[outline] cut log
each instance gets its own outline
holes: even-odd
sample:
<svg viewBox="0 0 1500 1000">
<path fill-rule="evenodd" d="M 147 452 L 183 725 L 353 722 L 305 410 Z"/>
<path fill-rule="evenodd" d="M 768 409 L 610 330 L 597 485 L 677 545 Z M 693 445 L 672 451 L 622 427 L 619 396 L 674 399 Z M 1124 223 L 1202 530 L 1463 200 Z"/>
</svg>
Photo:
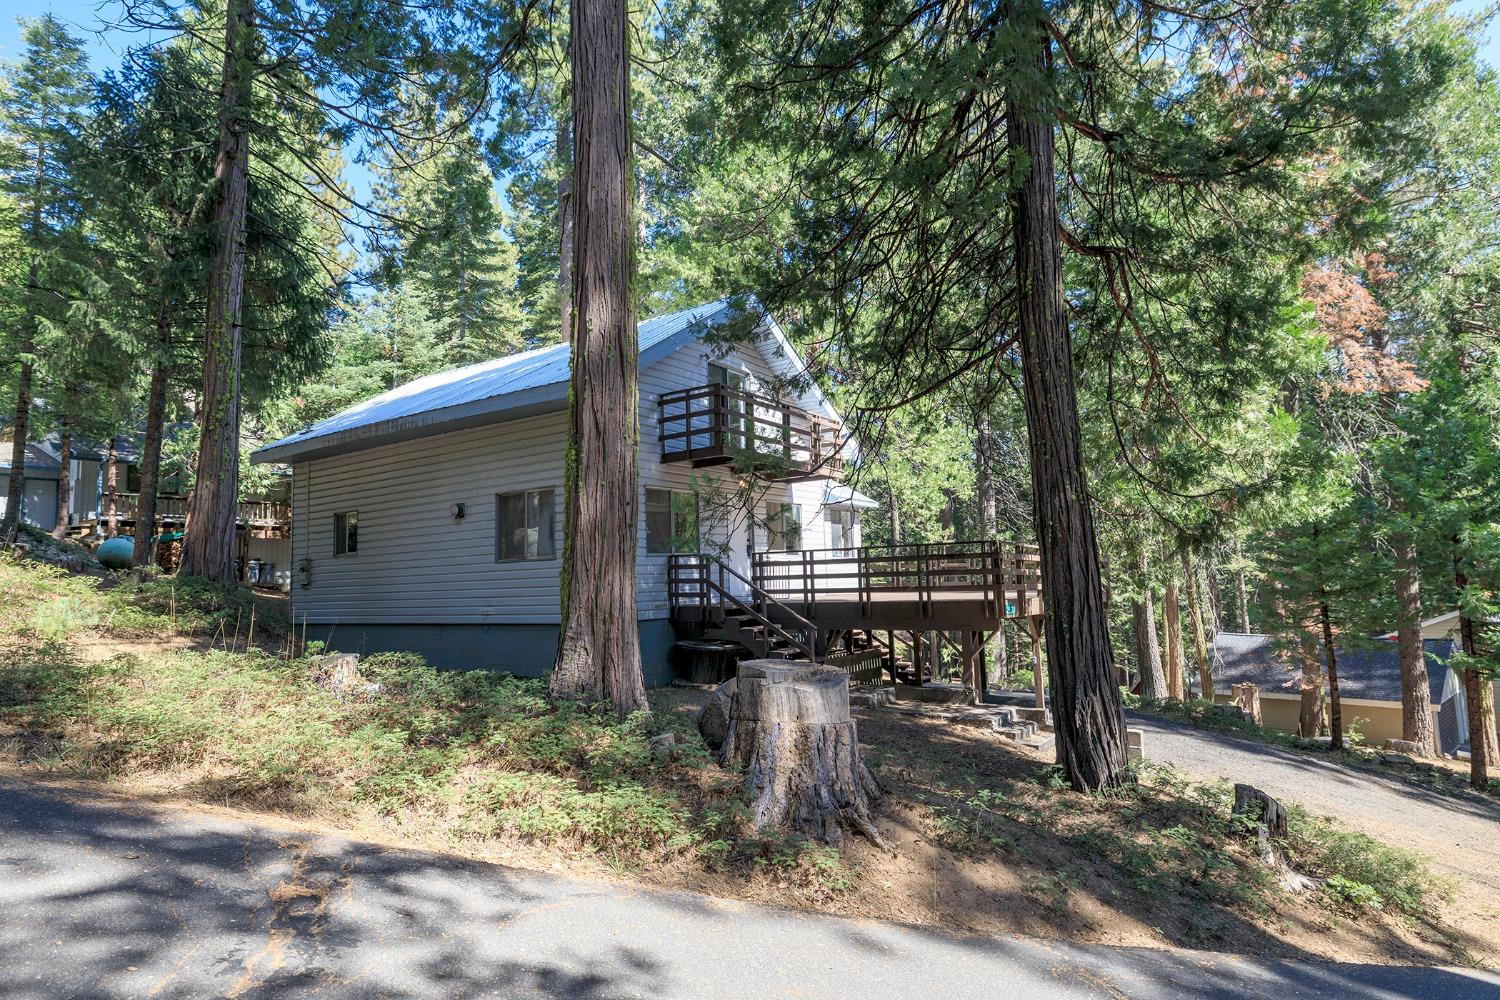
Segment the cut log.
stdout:
<svg viewBox="0 0 1500 1000">
<path fill-rule="evenodd" d="M 752 660 L 741 662 L 730 708 L 727 732 L 719 755 L 720 764 L 744 769 L 751 800 L 751 818 L 758 829 L 770 826 L 789 829 L 826 843 L 841 843 L 847 830 L 859 831 L 879 846 L 886 847 L 871 818 L 870 803 L 881 795 L 880 786 L 864 762 L 849 706 L 848 675 L 842 670 L 783 660 Z"/>
</svg>

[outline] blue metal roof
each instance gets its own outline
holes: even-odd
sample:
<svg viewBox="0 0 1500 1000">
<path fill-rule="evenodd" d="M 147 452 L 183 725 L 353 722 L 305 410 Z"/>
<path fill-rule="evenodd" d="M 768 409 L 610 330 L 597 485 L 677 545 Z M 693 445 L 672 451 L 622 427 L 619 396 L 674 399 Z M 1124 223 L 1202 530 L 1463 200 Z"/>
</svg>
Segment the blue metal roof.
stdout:
<svg viewBox="0 0 1500 1000">
<path fill-rule="evenodd" d="M 251 457 L 255 463 L 276 462 L 336 453 L 502 419 L 497 415 L 520 416 L 555 408 L 565 400 L 570 371 L 570 345 L 562 343 L 419 378 L 360 403 L 296 433 L 258 449 Z M 737 300 L 726 298 L 642 322 L 637 327 L 643 366 L 734 316 Z"/>
</svg>

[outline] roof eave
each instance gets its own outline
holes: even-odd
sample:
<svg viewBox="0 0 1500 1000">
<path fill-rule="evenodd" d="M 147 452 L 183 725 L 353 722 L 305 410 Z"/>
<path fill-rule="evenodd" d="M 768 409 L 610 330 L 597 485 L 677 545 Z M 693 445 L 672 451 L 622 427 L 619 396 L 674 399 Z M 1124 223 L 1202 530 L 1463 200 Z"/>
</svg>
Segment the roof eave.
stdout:
<svg viewBox="0 0 1500 1000">
<path fill-rule="evenodd" d="M 566 406 L 567 382 L 557 382 L 503 395 L 409 415 L 303 440 L 267 445 L 253 452 L 250 458 L 251 464 L 292 463 L 345 454 L 480 425 L 498 423 L 562 409 Z"/>
</svg>

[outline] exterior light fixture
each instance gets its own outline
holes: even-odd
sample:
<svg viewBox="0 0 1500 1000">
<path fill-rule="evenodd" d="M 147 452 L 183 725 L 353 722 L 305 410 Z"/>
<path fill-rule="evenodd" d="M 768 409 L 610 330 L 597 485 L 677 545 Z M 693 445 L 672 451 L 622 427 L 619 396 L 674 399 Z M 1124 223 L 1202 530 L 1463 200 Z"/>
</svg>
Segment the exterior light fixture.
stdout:
<svg viewBox="0 0 1500 1000">
<path fill-rule="evenodd" d="M 451 505 L 451 513 L 454 520 L 463 520 L 466 512 L 465 508 L 465 504 L 460 502 Z"/>
</svg>

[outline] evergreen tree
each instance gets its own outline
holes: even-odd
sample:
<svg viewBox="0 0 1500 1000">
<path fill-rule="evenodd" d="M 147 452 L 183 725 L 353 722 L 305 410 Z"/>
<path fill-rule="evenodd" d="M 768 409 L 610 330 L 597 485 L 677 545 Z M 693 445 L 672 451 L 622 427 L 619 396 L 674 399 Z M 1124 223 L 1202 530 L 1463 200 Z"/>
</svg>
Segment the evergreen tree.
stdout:
<svg viewBox="0 0 1500 1000">
<path fill-rule="evenodd" d="M 3 331 L 6 355 L 15 358 L 16 366 L 9 490 L 0 530 L 0 544 L 13 540 L 19 523 L 25 456 L 38 365 L 47 352 L 47 340 L 57 334 L 83 280 L 87 260 L 74 167 L 90 94 L 86 60 L 80 44 L 53 16 L 22 22 L 25 52 L 20 62 L 8 67 L 0 87 L 0 190 L 15 213 L 24 272 L 14 271 L 2 291 L 8 323 Z"/>
<path fill-rule="evenodd" d="M 1161 359 L 1227 357 L 1258 367 L 1258 340 L 1285 299 L 1284 275 L 1258 283 L 1262 258 L 1299 239 L 1305 227 L 1283 205 L 1306 195 L 1313 173 L 1290 164 L 1309 164 L 1338 135 L 1355 144 L 1400 142 L 1400 125 L 1451 67 L 1446 38 L 1384 5 L 1188 6 L 1024 3 L 906 7 L 845 0 L 806 5 L 754 4 L 728 11 L 716 36 L 747 113 L 726 130 L 794 162 L 799 239 L 761 283 L 773 305 L 794 301 L 807 319 L 846 339 L 874 330 L 898 378 L 920 389 L 1015 348 L 1024 377 L 1036 527 L 1043 557 L 1052 694 L 1060 760 L 1078 789 L 1109 788 L 1124 778 L 1123 720 L 1110 649 L 1076 398 L 1075 347 L 1085 366 L 1107 364 L 1089 351 L 1133 338 L 1153 360 L 1156 392 L 1172 392 Z M 1152 315 L 1158 303 L 1187 304 L 1180 317 Z M 1181 321 L 1209 315 L 1206 329 Z"/>
<path fill-rule="evenodd" d="M 378 205 L 395 227 L 394 237 L 383 250 L 379 273 L 386 287 L 405 283 L 428 301 L 450 364 L 461 365 L 511 354 L 524 346 L 524 324 L 517 289 L 516 246 L 507 238 L 503 213 L 494 189 L 494 178 L 482 157 L 477 139 L 465 128 L 449 141 L 424 143 L 391 158 L 407 164 L 399 169 L 386 169 L 378 186 Z"/>
</svg>

